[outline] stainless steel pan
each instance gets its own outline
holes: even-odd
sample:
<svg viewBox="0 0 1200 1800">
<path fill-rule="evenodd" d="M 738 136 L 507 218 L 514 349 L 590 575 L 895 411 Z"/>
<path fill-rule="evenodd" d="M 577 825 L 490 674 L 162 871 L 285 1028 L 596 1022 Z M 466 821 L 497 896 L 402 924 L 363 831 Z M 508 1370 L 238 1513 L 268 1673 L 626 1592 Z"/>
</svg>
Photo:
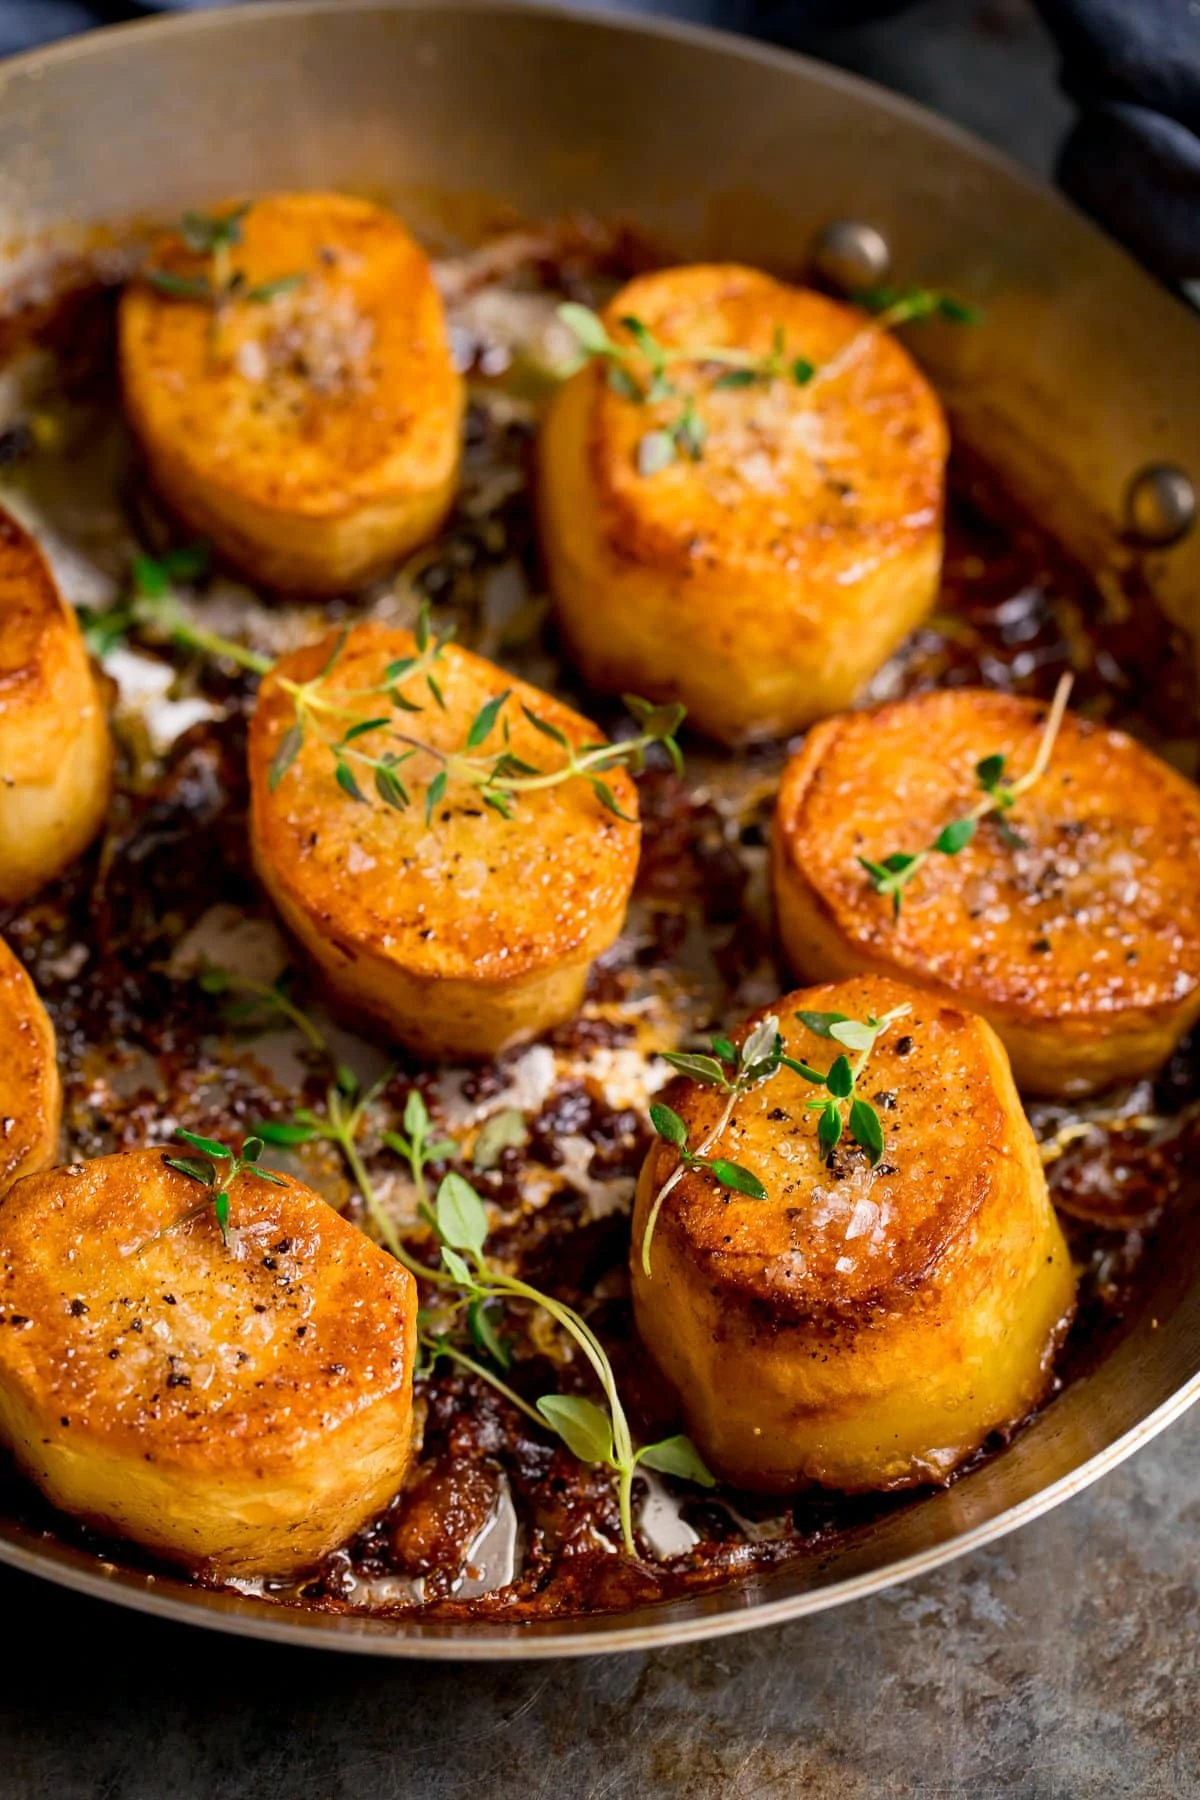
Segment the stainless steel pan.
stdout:
<svg viewBox="0 0 1200 1800">
<path fill-rule="evenodd" d="M 0 67 L 0 287 L 36 285 L 56 258 L 95 248 L 97 228 L 162 216 L 225 194 L 291 186 L 339 186 L 389 197 L 419 230 L 470 239 L 501 206 L 534 218 L 584 211 L 631 219 L 680 258 L 718 255 L 800 273 L 820 231 L 834 220 L 866 220 L 884 235 L 898 279 L 950 286 L 984 303 L 989 329 L 930 343 L 933 368 L 965 431 L 1080 552 L 1117 555 L 1131 481 L 1145 468 L 1166 463 L 1200 474 L 1200 328 L 1187 311 L 1051 193 L 958 131 L 899 99 L 815 64 L 708 32 L 479 0 L 433 4 L 355 0 L 287 0 L 106 32 Z M 1200 1394 L 1200 1218 L 1179 1217 L 1155 1257 L 1156 1279 L 1133 1330 L 1092 1376 L 1073 1385 L 1000 1457 L 945 1492 L 925 1497 L 822 1557 L 710 1594 L 620 1616 L 516 1626 L 320 1617 L 107 1565 L 0 1519 L 0 1559 L 81 1590 L 192 1622 L 288 1641 L 401 1656 L 503 1658 L 640 1648 L 732 1631 L 825 1608 L 918 1573 L 1006 1532 L 1079 1490 L 1163 1428 Z M 1200 541 L 1191 538 L 1150 560 L 1152 582 L 1175 617 L 1200 626 Z"/>
</svg>

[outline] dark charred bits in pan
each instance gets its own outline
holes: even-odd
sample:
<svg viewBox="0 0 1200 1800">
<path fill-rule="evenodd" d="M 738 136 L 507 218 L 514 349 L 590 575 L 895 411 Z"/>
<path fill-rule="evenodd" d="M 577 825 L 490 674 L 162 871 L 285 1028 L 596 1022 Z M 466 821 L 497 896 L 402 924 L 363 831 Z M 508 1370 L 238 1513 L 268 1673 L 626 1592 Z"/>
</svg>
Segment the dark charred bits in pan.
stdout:
<svg viewBox="0 0 1200 1800">
<path fill-rule="evenodd" d="M 180 941 L 215 904 L 266 914 L 249 874 L 244 763 L 246 684 L 202 674 L 227 715 L 184 734 L 151 780 L 126 767 L 104 839 L 60 884 L 32 904 L 0 915 L 0 927 L 34 974 L 60 1035 L 69 1140 L 75 1154 L 91 1155 L 156 1140 L 164 1116 L 220 1136 L 319 1097 L 322 1077 L 314 1068 L 285 1096 L 239 1038 L 216 1030 L 212 999 L 169 971 Z M 609 1476 L 581 1465 L 478 1379 L 443 1366 L 417 1383 L 424 1438 L 407 1486 L 385 1513 L 303 1582 L 266 1585 L 268 1596 L 321 1609 L 423 1605 L 440 1618 L 529 1618 L 618 1609 L 697 1591 L 813 1552 L 907 1504 L 905 1497 L 801 1493 L 790 1504 L 686 1489 L 681 1515 L 696 1543 L 663 1562 L 619 1558 L 619 1525 Z M 939 609 L 876 679 L 877 694 L 972 683 L 1048 697 L 1066 666 L 1077 673 L 1076 701 L 1153 742 L 1195 743 L 1199 734 L 1182 639 L 1128 578 L 1096 584 L 1001 494 L 975 459 L 957 450 L 952 461 L 945 573 Z M 751 901 L 762 865 L 780 751 L 753 752 L 751 800 L 733 812 L 720 804 L 720 766 L 710 758 L 684 780 L 655 768 L 641 782 L 644 843 L 633 929 L 593 973 L 587 1012 L 548 1040 L 564 1054 L 623 1050 L 633 1030 L 615 1011 L 632 982 L 664 966 L 704 968 L 715 1022 L 737 1016 L 744 981 L 770 967 L 775 948 Z M 634 1336 L 627 1295 L 628 1193 L 648 1143 L 640 1112 L 608 1103 L 592 1080 L 563 1082 L 524 1116 L 524 1144 L 504 1146 L 489 1169 L 467 1171 L 497 1211 L 496 1244 L 530 1280 L 582 1309 L 608 1346 L 636 1428 L 658 1435 L 672 1428 L 671 1402 Z M 1143 1096 L 1128 1097 L 1122 1128 L 1064 1132 L 1064 1108 L 1035 1109 L 1035 1130 L 1062 1146 L 1047 1171 L 1084 1273 L 1080 1318 L 1059 1368 L 1064 1381 L 1087 1369 L 1139 1305 L 1141 1271 L 1163 1216 L 1182 1204 L 1200 1128 L 1186 1113 L 1200 1095 L 1200 1055 L 1185 1046 Z M 482 572 L 515 559 L 537 593 L 536 549 L 527 486 L 531 428 L 473 406 L 468 422 L 467 466 L 498 463 L 514 471 L 497 504 L 483 513 L 461 505 L 417 580 L 439 607 L 473 606 Z M 595 302 L 598 282 L 629 272 L 584 237 L 554 256 L 535 254 L 513 278 Z M 516 1582 L 471 1599 L 471 1553 L 506 1490 L 515 1509 L 524 1555 Z M 502 1326 L 515 1342 L 510 1384 L 527 1399 L 583 1379 L 577 1369 L 551 1365 L 537 1323 L 513 1310 Z M 51 1512 L 33 1491 L 5 1470 L 0 1507 L 128 1563 L 137 1557 Z M 511 1060 L 468 1074 L 462 1094 L 472 1104 L 506 1092 Z M 353 1200 L 333 1156 L 303 1169 L 335 1204 Z M 414 1080 L 436 1102 L 431 1074 L 404 1063 L 389 1094 L 399 1105 Z M 551 1174 L 557 1179 L 543 1205 L 528 1207 L 522 1190 Z M 486 344 L 462 347 L 475 377 L 487 375 Z M 607 726 L 617 719 L 589 697 L 583 703 Z M 567 1170 L 562 1145 L 577 1146 Z"/>
</svg>

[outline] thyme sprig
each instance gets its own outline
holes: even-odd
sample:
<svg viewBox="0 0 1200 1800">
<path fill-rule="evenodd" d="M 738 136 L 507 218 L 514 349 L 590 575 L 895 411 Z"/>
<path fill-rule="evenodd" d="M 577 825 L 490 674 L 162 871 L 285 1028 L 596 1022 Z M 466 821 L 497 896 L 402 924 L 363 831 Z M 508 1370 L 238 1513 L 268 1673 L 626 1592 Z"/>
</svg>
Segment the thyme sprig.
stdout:
<svg viewBox="0 0 1200 1800">
<path fill-rule="evenodd" d="M 879 1114 L 872 1103 L 858 1095 L 857 1086 L 878 1039 L 895 1021 L 911 1013 L 911 1004 L 905 1003 L 877 1018 L 870 1014 L 864 1022 L 839 1013 L 801 1010 L 794 1017 L 810 1031 L 845 1047 L 824 1074 L 787 1055 L 780 1056 L 782 1065 L 824 1091 L 824 1096 L 806 1101 L 806 1109 L 817 1112 L 817 1132 L 819 1147 L 827 1156 L 837 1147 L 845 1131 L 866 1153 L 872 1168 L 878 1164 L 884 1151 L 884 1136 Z M 857 1052 L 853 1064 L 845 1053 L 846 1049 Z"/>
<path fill-rule="evenodd" d="M 980 821 L 993 819 L 1002 841 L 1011 849 L 1025 848 L 1025 840 L 1004 816 L 1045 776 L 1060 729 L 1075 677 L 1068 672 L 1059 680 L 1033 762 L 1025 774 L 1013 781 L 1007 772 L 1008 758 L 1000 753 L 987 755 L 974 766 L 980 796 L 964 814 L 945 825 L 929 845 L 916 853 L 894 852 L 877 861 L 860 855 L 857 859 L 870 878 L 874 892 L 893 898 L 893 917 L 900 917 L 903 891 L 933 854 L 955 857 L 974 839 Z"/>
<path fill-rule="evenodd" d="M 217 313 L 238 300 L 262 304 L 296 288 L 307 279 L 303 273 L 289 274 L 261 284 L 248 285 L 244 272 L 232 267 L 232 251 L 243 242 L 243 223 L 253 203 L 245 203 L 227 212 L 216 215 L 193 210 L 185 211 L 178 223 L 178 233 L 188 248 L 206 259 L 204 273 L 190 276 L 150 265 L 141 272 L 144 280 L 157 291 L 173 298 L 186 299 L 209 306 Z"/>
<path fill-rule="evenodd" d="M 633 342 L 614 340 L 600 316 L 586 306 L 568 302 L 557 309 L 559 318 L 575 336 L 584 360 L 595 358 L 604 362 L 609 387 L 621 397 L 638 404 L 654 404 L 666 399 L 679 400 L 679 410 L 667 424 L 648 431 L 639 441 L 636 454 L 639 473 L 647 477 L 680 458 L 701 459 L 708 429 L 692 395 L 683 393 L 669 372 L 682 363 L 709 372 L 719 370 L 711 382 L 711 391 L 763 386 L 785 379 L 800 387 L 812 379 L 814 367 L 806 358 L 788 353 L 784 328 L 775 328 L 771 350 L 763 355 L 733 346 L 665 346 L 639 317 L 627 314 L 619 320 Z"/>
<path fill-rule="evenodd" d="M 407 690 L 419 677 L 439 709 L 446 705 L 436 668 L 448 639 L 430 634 L 427 605 L 422 607 L 416 626 L 417 655 L 390 663 L 380 683 L 364 689 L 331 693 L 327 689 L 348 635 L 341 633 L 320 672 L 307 682 L 280 680 L 293 702 L 295 715 L 271 763 L 268 781 L 275 792 L 310 736 L 329 750 L 338 786 L 357 804 L 373 804 L 362 784 L 369 778 L 379 802 L 402 813 L 414 803 L 405 765 L 420 757 L 436 764 L 424 790 L 425 821 L 431 823 L 452 782 L 472 788 L 484 804 L 509 820 L 519 797 L 575 779 L 586 780 L 606 810 L 626 819 L 604 774 L 619 766 L 641 771 L 650 747 L 662 744 L 677 771 L 682 772 L 682 758 L 676 738 L 686 710 L 678 703 L 659 706 L 631 695 L 624 702 L 641 727 L 639 735 L 623 741 L 575 745 L 560 728 L 521 702 L 520 711 L 529 724 L 564 754 L 557 768 L 542 768 L 511 750 L 510 689 L 488 699 L 471 719 L 461 751 L 445 751 L 414 734 L 410 716 L 424 711 Z M 345 703 L 378 697 L 382 707 L 377 716 L 362 717 L 360 708 Z M 500 748 L 489 751 L 484 747 L 499 734 Z M 381 733 L 388 748 L 378 748 Z"/>
<path fill-rule="evenodd" d="M 771 1015 L 758 1024 L 740 1049 L 723 1036 L 712 1039 L 712 1054 L 663 1053 L 663 1058 L 679 1073 L 722 1092 L 726 1098 L 719 1117 L 693 1148 L 689 1147 L 686 1123 L 669 1107 L 658 1101 L 649 1110 L 655 1132 L 678 1151 L 678 1160 L 651 1203 L 642 1237 L 641 1258 L 644 1275 L 652 1275 L 651 1244 L 663 1203 L 689 1169 L 703 1168 L 722 1185 L 756 1199 L 766 1199 L 767 1190 L 752 1172 L 735 1163 L 711 1154 L 729 1125 L 738 1102 L 753 1087 L 775 1075 L 782 1063 L 783 1045 L 777 1018 Z"/>
<path fill-rule="evenodd" d="M 144 634 L 155 643 L 168 642 L 179 648 L 231 662 L 260 677 L 272 666 L 270 659 L 229 638 L 210 632 L 194 624 L 183 611 L 177 584 L 193 582 L 205 574 L 210 559 L 207 545 L 199 543 L 165 552 L 159 559 L 140 553 L 133 558 L 125 598 L 107 609 L 78 608 L 78 616 L 84 639 L 92 653 L 102 660 L 131 637 Z"/>
<path fill-rule="evenodd" d="M 205 1198 L 183 1215 L 139 1246 L 139 1250 L 212 1207 L 223 1243 L 227 1245 L 229 1240 L 230 1210 L 229 1190 L 238 1177 L 244 1174 L 276 1186 L 286 1185 L 283 1176 L 258 1166 L 265 1144 L 261 1136 L 249 1136 L 244 1140 L 240 1154 L 215 1140 L 178 1128 L 173 1135 L 198 1154 L 192 1156 L 164 1157 L 165 1165 L 200 1183 L 206 1190 Z"/>
<path fill-rule="evenodd" d="M 771 1015 L 757 1025 L 740 1050 L 726 1037 L 712 1039 L 712 1054 L 664 1053 L 664 1059 L 681 1074 L 725 1093 L 725 1103 L 717 1121 L 692 1149 L 685 1121 L 661 1101 L 650 1105 L 651 1122 L 656 1134 L 678 1151 L 678 1161 L 653 1198 L 643 1233 L 640 1258 L 645 1276 L 652 1276 L 651 1243 L 663 1202 L 689 1169 L 704 1169 L 724 1187 L 760 1201 L 769 1197 L 761 1179 L 740 1165 L 711 1154 L 731 1122 L 738 1102 L 749 1090 L 787 1068 L 826 1093 L 806 1103 L 807 1109 L 818 1112 L 817 1135 L 823 1153 L 831 1152 L 846 1131 L 866 1152 L 873 1168 L 880 1161 L 885 1143 L 877 1109 L 857 1093 L 857 1084 L 878 1038 L 894 1021 L 912 1010 L 907 1002 L 880 1017 L 858 1021 L 840 1013 L 801 1011 L 794 1016 L 807 1028 L 858 1053 L 853 1065 L 843 1051 L 824 1074 L 787 1054 L 777 1018 Z"/>
<path fill-rule="evenodd" d="M 968 325 L 979 323 L 983 316 L 981 310 L 945 291 L 917 286 L 902 288 L 880 286 L 856 291 L 851 297 L 854 303 L 874 316 L 878 328 L 889 329 L 908 323 L 937 318 L 950 323 Z"/>
<path fill-rule="evenodd" d="M 273 758 L 268 773 L 269 790 L 274 793 L 311 735 L 331 752 L 337 784 L 354 800 L 368 804 L 354 770 L 370 770 L 378 797 L 397 810 L 406 810 L 411 798 L 397 770 L 415 754 L 415 747 L 375 756 L 363 748 L 358 740 L 394 725 L 396 716 L 422 712 L 422 707 L 402 688 L 421 678 L 428 696 L 442 711 L 446 708 L 438 668 L 453 631 L 437 635 L 431 631 L 429 603 L 422 602 L 414 629 L 416 655 L 394 659 L 385 666 L 382 680 L 361 689 L 326 691 L 350 634 L 350 626 L 339 631 L 329 655 L 316 675 L 302 682 L 280 676 L 279 684 L 292 700 L 295 715 Z M 391 710 L 365 719 L 351 701 L 375 700 Z"/>
<path fill-rule="evenodd" d="M 610 389 L 621 397 L 641 406 L 672 399 L 680 401 L 678 411 L 664 424 L 647 431 L 638 441 L 635 455 L 639 474 L 647 478 L 678 460 L 701 460 L 709 430 L 694 395 L 682 391 L 669 372 L 682 363 L 714 374 L 709 392 L 770 386 L 782 380 L 802 389 L 825 383 L 852 363 L 873 332 L 935 317 L 958 324 L 976 323 L 981 313 L 952 295 L 926 287 L 865 289 L 852 297 L 875 317 L 872 326 L 857 333 L 828 363 L 819 366 L 788 348 L 785 328 L 774 328 L 771 350 L 764 354 L 733 346 L 665 346 L 639 317 L 627 314 L 619 320 L 631 341 L 614 340 L 598 313 L 578 303 L 565 303 L 556 310 L 559 318 L 575 336 L 583 361 L 602 361 Z"/>
<path fill-rule="evenodd" d="M 294 1023 L 303 1018 L 307 1042 L 321 1047 L 334 1071 L 323 1112 L 300 1108 L 289 1120 L 264 1121 L 247 1144 L 288 1146 L 323 1141 L 337 1145 L 383 1244 L 418 1279 L 438 1288 L 452 1325 L 461 1313 L 480 1358 L 471 1355 L 448 1331 L 433 1331 L 427 1314 L 420 1322 L 421 1349 L 434 1360 L 443 1355 L 486 1381 L 532 1421 L 555 1432 L 579 1460 L 610 1468 L 617 1478 L 622 1540 L 630 1555 L 636 1554 L 632 1515 L 632 1482 L 639 1465 L 708 1487 L 715 1482 L 691 1441 L 680 1434 L 636 1449 L 610 1359 L 590 1326 L 575 1309 L 494 1264 L 484 1255 L 489 1223 L 483 1202 L 465 1178 L 453 1170 L 442 1177 L 433 1206 L 429 1201 L 426 1174 L 430 1164 L 446 1161 L 460 1150 L 453 1140 L 437 1136 L 424 1099 L 414 1087 L 406 1102 L 403 1133 L 384 1131 L 382 1141 L 408 1164 L 418 1195 L 418 1212 L 438 1244 L 442 1265 L 435 1269 L 415 1258 L 400 1239 L 377 1194 L 361 1153 L 360 1140 L 368 1110 L 390 1078 L 390 1072 L 363 1093 L 351 1071 L 338 1066 L 326 1039 L 283 990 L 211 968 L 201 976 L 207 992 L 227 994 L 240 990 Z M 580 1350 L 599 1382 L 606 1407 L 579 1395 L 546 1394 L 532 1407 L 502 1378 L 510 1359 L 489 1310 L 494 1304 L 514 1301 L 543 1309 Z"/>
<path fill-rule="evenodd" d="M 406 1162 L 417 1193 L 419 1210 L 426 1208 L 429 1199 L 426 1172 L 431 1163 L 445 1162 L 458 1156 L 460 1147 L 455 1140 L 435 1135 L 434 1126 L 422 1094 L 414 1086 L 407 1097 L 403 1119 L 404 1132 L 386 1131 L 382 1134 L 383 1142 Z"/>
<path fill-rule="evenodd" d="M 527 1302 L 544 1310 L 579 1349 L 594 1374 L 604 1396 L 604 1407 L 581 1395 L 549 1394 L 536 1401 L 536 1413 L 562 1440 L 579 1461 L 608 1468 L 616 1475 L 622 1538 L 628 1554 L 636 1554 L 632 1515 L 632 1483 L 639 1465 L 710 1487 L 715 1483 L 691 1440 L 679 1435 L 636 1449 L 609 1356 L 585 1319 L 572 1308 L 489 1261 L 485 1250 L 489 1222 L 482 1201 L 464 1177 L 451 1171 L 440 1184 L 433 1219 L 444 1268 L 469 1304 L 482 1305 L 495 1298 Z M 476 1363 L 476 1373 L 487 1373 Z"/>
</svg>

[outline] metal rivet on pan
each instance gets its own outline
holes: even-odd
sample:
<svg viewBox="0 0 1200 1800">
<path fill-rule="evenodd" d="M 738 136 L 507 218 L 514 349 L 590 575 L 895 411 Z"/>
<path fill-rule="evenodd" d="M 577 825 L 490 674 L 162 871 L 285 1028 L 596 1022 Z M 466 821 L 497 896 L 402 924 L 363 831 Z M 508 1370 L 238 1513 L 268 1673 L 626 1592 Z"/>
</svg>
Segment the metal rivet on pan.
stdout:
<svg viewBox="0 0 1200 1800">
<path fill-rule="evenodd" d="M 886 240 L 875 227 L 858 220 L 836 220 L 821 231 L 813 247 L 812 260 L 816 272 L 829 284 L 844 293 L 876 285 L 887 276 L 892 256 Z"/>
<path fill-rule="evenodd" d="M 1146 545 L 1161 547 L 1176 543 L 1190 531 L 1196 519 L 1197 505 L 1196 491 L 1191 480 L 1178 466 L 1171 464 L 1147 465 L 1131 479 L 1126 494 L 1126 529 L 1129 536 Z"/>
</svg>

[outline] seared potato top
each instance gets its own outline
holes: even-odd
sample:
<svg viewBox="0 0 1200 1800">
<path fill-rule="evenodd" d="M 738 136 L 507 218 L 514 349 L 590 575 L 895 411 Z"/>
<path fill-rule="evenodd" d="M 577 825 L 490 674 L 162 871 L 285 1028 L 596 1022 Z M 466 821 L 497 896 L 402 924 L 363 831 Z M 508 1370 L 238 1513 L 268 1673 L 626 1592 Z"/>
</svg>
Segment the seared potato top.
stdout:
<svg viewBox="0 0 1200 1800">
<path fill-rule="evenodd" d="M 826 1317 L 831 1323 L 865 1308 L 903 1308 L 914 1290 L 952 1251 L 998 1179 L 1011 1168 L 1015 1137 L 1030 1130 L 1010 1088 L 1003 1050 L 985 1021 L 882 977 L 866 977 L 790 993 L 758 1017 L 776 1015 L 788 1055 L 824 1074 L 842 1047 L 810 1031 L 794 1017 L 797 1010 L 837 1012 L 862 1022 L 908 1003 L 913 1009 L 880 1034 L 861 1078 L 859 1091 L 878 1109 L 885 1145 L 877 1166 L 847 1137 L 827 1156 L 818 1143 L 816 1115 L 806 1104 L 823 1091 L 786 1068 L 739 1099 L 730 1124 L 712 1153 L 749 1169 L 767 1190 L 767 1200 L 749 1198 L 722 1185 L 704 1169 L 689 1169 L 666 1198 L 656 1232 L 673 1239 L 713 1282 L 742 1293 L 782 1319 Z M 681 1079 L 664 1090 L 663 1099 L 685 1120 L 693 1146 L 718 1121 L 724 1097 L 714 1088 Z M 675 1166 L 675 1151 L 659 1140 L 651 1152 L 651 1184 L 656 1191 Z M 755 1019 L 733 1036 L 743 1043 Z"/>
<path fill-rule="evenodd" d="M 451 363 L 442 305 L 426 257 L 393 213 L 367 202 L 335 193 L 270 195 L 255 202 L 242 220 L 242 241 L 229 252 L 229 269 L 245 295 L 299 275 L 298 284 L 261 301 L 242 298 L 215 317 L 207 302 L 160 293 L 144 280 L 130 285 L 121 302 L 121 353 L 127 381 L 135 370 L 143 427 L 156 442 L 171 441 L 180 457 L 201 459 L 206 480 L 218 469 L 224 483 L 257 506 L 315 517 L 339 516 L 380 495 L 424 490 L 452 471 L 457 454 L 461 383 Z M 162 240 L 152 254 L 153 267 L 184 279 L 206 278 L 206 260 L 173 235 Z"/>
<path fill-rule="evenodd" d="M 389 664 L 418 654 L 412 633 L 364 623 L 350 631 L 321 692 L 345 710 L 329 733 L 321 718 L 272 792 L 270 770 L 297 715 L 285 683 L 311 681 L 326 666 L 336 643 L 335 635 L 282 660 L 262 683 L 249 741 L 255 855 L 270 862 L 272 879 L 306 914 L 327 920 L 331 936 L 370 946 L 415 974 L 495 981 L 513 980 L 580 948 L 624 906 L 636 872 L 640 835 L 635 784 L 622 768 L 603 776 L 624 819 L 607 809 L 586 780 L 573 778 L 515 798 L 507 820 L 482 801 L 478 788 L 452 775 L 427 821 L 427 794 L 442 765 L 424 750 L 397 768 L 412 801 L 404 811 L 381 803 L 361 766 L 356 775 L 370 803 L 355 802 L 338 784 L 326 736 L 391 710 L 378 692 Z M 352 749 L 376 755 L 407 748 L 396 732 L 410 733 L 438 751 L 492 759 L 505 749 L 532 767 L 551 771 L 563 765 L 566 752 L 528 721 L 525 706 L 578 747 L 598 740 L 596 728 L 565 705 L 452 643 L 441 650 L 436 672 L 445 707 L 437 705 L 420 681 L 411 687 L 420 712 L 393 714 L 384 728 L 355 740 Z M 484 704 L 510 693 L 496 726 L 476 750 L 466 751 L 469 730 Z"/>
<path fill-rule="evenodd" d="M 683 455 L 650 476 L 638 472 L 638 445 L 649 430 L 670 425 L 680 411 L 679 397 L 641 405 L 612 390 L 602 363 L 586 371 L 595 388 L 590 463 L 610 544 L 622 554 L 689 573 L 708 564 L 741 570 L 749 577 L 789 576 L 798 567 L 819 582 L 887 556 L 940 519 L 948 432 L 937 397 L 901 344 L 859 310 L 736 265 L 699 265 L 640 276 L 618 294 L 605 312 L 606 327 L 617 341 L 632 341 L 621 318 L 636 317 L 667 347 L 729 347 L 767 356 L 781 336 L 786 362 L 805 358 L 817 372 L 805 387 L 783 375 L 768 383 L 722 389 L 702 364 L 672 363 L 669 376 L 682 394 L 694 398 L 708 431 L 699 460 Z"/>
<path fill-rule="evenodd" d="M 74 613 L 62 599 L 44 557 L 32 537 L 6 513 L 0 509 L 0 779 L 7 787 L 19 783 L 41 784 L 53 781 L 63 759 L 63 739 L 52 727 L 55 719 L 71 722 L 98 705 L 94 677 Z"/>
<path fill-rule="evenodd" d="M 219 1468 L 252 1455 L 260 1469 L 285 1468 L 302 1446 L 412 1379 L 414 1283 L 408 1273 L 302 1184 L 289 1178 L 281 1188 L 242 1174 L 231 1187 L 229 1244 L 224 1244 L 211 1210 L 179 1224 L 205 1193 L 200 1183 L 168 1167 L 162 1150 L 146 1149 L 51 1171 L 19 1182 L 0 1205 L 0 1376 L 62 1421 L 75 1420 L 90 1440 L 164 1461 Z"/>
<path fill-rule="evenodd" d="M 1200 791 L 1126 734 L 1066 714 L 1046 773 L 999 822 L 989 815 L 968 845 L 953 856 L 931 855 L 905 889 L 898 918 L 857 861 L 922 850 L 979 798 L 976 764 L 999 754 L 1016 780 L 1035 760 L 1048 709 L 1038 703 L 982 689 L 925 693 L 866 713 L 843 716 L 820 725 L 783 776 L 777 817 L 778 849 L 810 886 L 838 931 L 867 953 L 882 954 L 908 973 L 954 987 L 969 1002 L 1062 1016 L 1124 1013 L 1178 1003 L 1200 985 Z"/>
<path fill-rule="evenodd" d="M 0 938 L 0 1195 L 22 1174 L 41 1169 L 57 1158 L 61 1115 L 61 1088 L 56 1059 L 56 1044 L 53 1026 L 28 974 L 6 943 Z"/>
</svg>

